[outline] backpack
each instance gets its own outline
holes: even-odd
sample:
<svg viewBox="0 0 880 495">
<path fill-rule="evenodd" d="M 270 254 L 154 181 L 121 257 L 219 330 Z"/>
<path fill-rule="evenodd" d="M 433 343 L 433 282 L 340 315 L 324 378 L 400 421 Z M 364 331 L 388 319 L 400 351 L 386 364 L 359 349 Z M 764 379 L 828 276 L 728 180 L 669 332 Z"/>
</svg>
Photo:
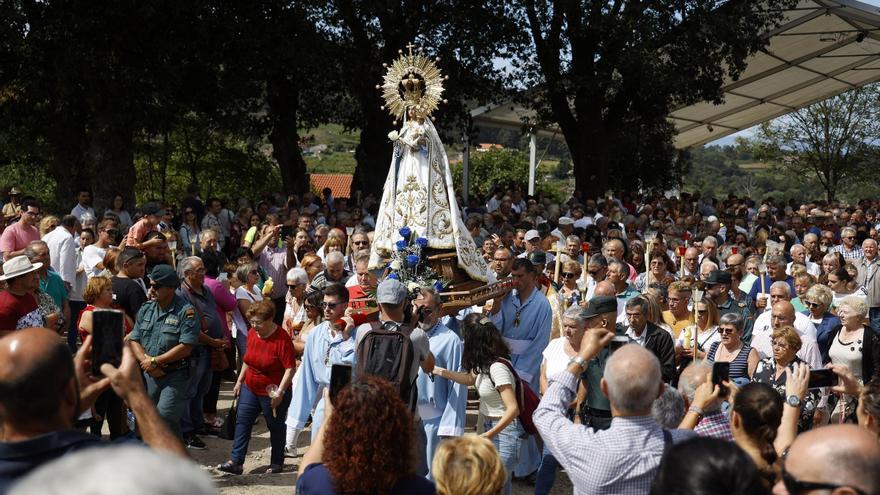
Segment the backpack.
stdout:
<svg viewBox="0 0 880 495">
<path fill-rule="evenodd" d="M 367 375 L 377 376 L 385 379 L 398 389 L 402 400 L 407 404 L 411 411 L 415 411 L 417 397 L 415 392 L 416 388 L 416 376 L 411 376 L 412 363 L 415 358 L 413 345 L 410 338 L 413 328 L 402 324 L 389 324 L 387 328 L 379 322 L 373 321 L 370 329 L 358 345 L 356 352 L 356 366 L 354 374 L 355 378 Z"/>
<path fill-rule="evenodd" d="M 530 387 L 528 383 L 524 382 L 518 375 L 512 364 L 508 359 L 500 358 L 495 362 L 500 362 L 506 366 L 514 376 L 515 386 L 515 393 L 519 410 L 519 420 L 524 430 L 527 434 L 538 435 L 538 431 L 533 422 L 533 414 L 541 401 Z M 491 377 L 491 372 L 488 375 L 494 389 L 495 384 Z"/>
</svg>

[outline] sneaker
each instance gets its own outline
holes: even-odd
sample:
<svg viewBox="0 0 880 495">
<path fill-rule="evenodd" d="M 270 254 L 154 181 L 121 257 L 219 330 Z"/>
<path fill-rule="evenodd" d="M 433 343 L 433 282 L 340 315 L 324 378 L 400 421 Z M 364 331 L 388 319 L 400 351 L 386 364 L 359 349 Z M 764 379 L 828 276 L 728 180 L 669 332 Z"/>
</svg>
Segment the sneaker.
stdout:
<svg viewBox="0 0 880 495">
<path fill-rule="evenodd" d="M 206 424 L 203 428 L 199 429 L 196 433 L 199 435 L 209 437 L 219 437 L 219 429 L 212 426 Z"/>
<path fill-rule="evenodd" d="M 295 447 L 287 446 L 285 446 L 285 457 L 294 458 L 298 456 L 297 450 Z"/>
<path fill-rule="evenodd" d="M 223 472 L 237 475 L 241 475 L 243 472 L 243 466 L 234 462 L 230 460 L 222 464 L 216 466 L 216 469 Z"/>
<path fill-rule="evenodd" d="M 203 450 L 207 449 L 207 445 L 198 437 L 194 433 L 185 439 L 185 444 L 188 449 Z"/>
</svg>

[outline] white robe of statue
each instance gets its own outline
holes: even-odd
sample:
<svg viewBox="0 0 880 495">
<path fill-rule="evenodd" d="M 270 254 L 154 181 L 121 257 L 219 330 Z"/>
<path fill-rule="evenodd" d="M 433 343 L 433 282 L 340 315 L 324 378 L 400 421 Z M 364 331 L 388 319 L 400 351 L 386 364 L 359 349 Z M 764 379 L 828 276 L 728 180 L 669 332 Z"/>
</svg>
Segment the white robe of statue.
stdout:
<svg viewBox="0 0 880 495">
<path fill-rule="evenodd" d="M 384 187 L 371 250 L 370 268 L 382 268 L 401 238 L 398 232 L 404 226 L 408 227 L 419 236 L 427 239 L 429 249 L 455 249 L 459 265 L 472 279 L 486 281 L 487 266 L 465 225 L 456 202 L 447 155 L 435 128 L 427 117 L 422 123 L 413 118 L 405 122 L 396 142 L 391 165 Z"/>
</svg>

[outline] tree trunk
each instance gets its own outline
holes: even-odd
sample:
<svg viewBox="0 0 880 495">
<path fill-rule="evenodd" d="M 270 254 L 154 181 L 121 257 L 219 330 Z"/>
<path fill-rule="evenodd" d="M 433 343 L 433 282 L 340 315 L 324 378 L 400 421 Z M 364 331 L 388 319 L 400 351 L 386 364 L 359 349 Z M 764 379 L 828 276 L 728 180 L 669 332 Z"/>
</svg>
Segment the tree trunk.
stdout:
<svg viewBox="0 0 880 495">
<path fill-rule="evenodd" d="M 285 193 L 302 194 L 308 191 L 310 186 L 308 178 L 307 169 L 299 144 L 300 137 L 298 133 L 299 89 L 295 83 L 286 81 L 284 74 L 276 73 L 271 76 L 267 82 L 267 97 L 269 118 L 272 123 L 269 139 L 273 146 L 273 156 L 278 164 L 282 180 L 282 186 Z"/>
<path fill-rule="evenodd" d="M 133 134 L 124 115 L 118 114 L 100 116 L 90 137 L 89 154 L 89 183 L 81 184 L 90 188 L 93 196 L 93 205 L 97 212 L 110 208 L 113 197 L 117 194 L 122 195 L 127 205 L 134 205 L 134 189 L 136 173 L 134 165 Z"/>
</svg>

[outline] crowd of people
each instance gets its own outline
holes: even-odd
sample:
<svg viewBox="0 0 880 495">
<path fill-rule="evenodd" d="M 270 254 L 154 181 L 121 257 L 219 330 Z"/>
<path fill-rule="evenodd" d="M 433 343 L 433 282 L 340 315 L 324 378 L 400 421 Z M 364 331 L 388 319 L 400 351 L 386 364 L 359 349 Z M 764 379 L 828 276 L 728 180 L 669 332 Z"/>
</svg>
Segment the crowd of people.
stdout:
<svg viewBox="0 0 880 495">
<path fill-rule="evenodd" d="M 510 189 L 460 202 L 463 222 L 488 266 L 487 281 L 511 286 L 487 302 L 451 311 L 438 287 L 406 287 L 389 268 L 371 269 L 371 245 L 379 211 L 375 195 L 356 203 L 330 194 L 270 195 L 257 201 L 202 199 L 196 184 L 178 204 L 150 201 L 129 212 L 119 195 L 105 211 L 95 211 L 89 190 L 79 190 L 70 212 L 45 212 L 36 199 L 12 187 L 2 209 L 0 318 L 0 493 L 46 484 L 54 469 L 83 480 L 63 454 L 89 455 L 92 447 L 117 448 L 135 438 L 163 454 L 122 451 L 116 463 L 139 456 L 156 465 L 207 447 L 202 438 L 231 431 L 228 460 L 212 469 L 229 476 L 242 475 L 255 420 L 265 419 L 272 448 L 266 474 L 280 473 L 304 442 L 310 446 L 298 463 L 297 493 L 510 493 L 513 483 L 532 484 L 536 494 L 549 494 L 562 467 L 579 493 L 805 493 L 810 490 L 871 494 L 880 492 L 880 303 L 878 201 L 853 204 L 719 198 L 622 193 L 597 200 L 577 193 L 562 203 Z M 121 310 L 126 338 L 120 366 L 102 365 L 103 377 L 94 376 L 89 362 L 96 310 Z M 217 406 L 223 382 L 231 384 L 237 413 L 234 425 L 225 424 Z M 469 389 L 479 398 L 477 436 L 465 434 Z M 203 474 L 180 468 L 181 486 L 211 490 Z M 811 386 L 811 370 L 832 372 L 832 384 Z M 352 384 L 332 390 L 337 370 L 351 369 Z M 393 363 L 396 380 L 372 376 L 381 362 Z M 729 363 L 727 376 L 715 377 L 716 363 Z M 310 424 L 310 439 L 299 438 Z"/>
</svg>

